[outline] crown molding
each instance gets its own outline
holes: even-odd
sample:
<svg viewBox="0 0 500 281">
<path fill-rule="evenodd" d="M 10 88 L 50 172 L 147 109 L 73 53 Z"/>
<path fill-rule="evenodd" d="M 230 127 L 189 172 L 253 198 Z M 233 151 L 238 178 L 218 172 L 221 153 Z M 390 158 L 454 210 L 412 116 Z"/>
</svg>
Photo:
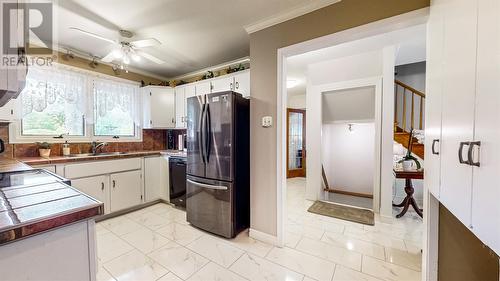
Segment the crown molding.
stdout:
<svg viewBox="0 0 500 281">
<path fill-rule="evenodd" d="M 192 72 L 184 74 L 171 78 L 171 80 L 181 80 L 187 78 L 189 78 L 206 73 L 208 71 L 215 71 L 234 65 L 242 63 L 250 62 L 250 58 L 248 56 L 242 58 L 227 62 L 209 67 Z"/>
<path fill-rule="evenodd" d="M 254 23 L 244 26 L 244 28 L 248 34 L 253 33 L 289 20 L 306 14 L 325 7 L 342 1 L 343 0 L 317 0 L 305 5 L 293 8 L 274 15 Z"/>
</svg>

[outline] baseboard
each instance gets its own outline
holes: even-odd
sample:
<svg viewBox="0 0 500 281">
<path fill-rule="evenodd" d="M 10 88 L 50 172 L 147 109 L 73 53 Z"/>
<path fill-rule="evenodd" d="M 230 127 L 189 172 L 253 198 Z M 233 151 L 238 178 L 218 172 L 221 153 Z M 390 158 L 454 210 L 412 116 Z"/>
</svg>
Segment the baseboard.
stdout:
<svg viewBox="0 0 500 281">
<path fill-rule="evenodd" d="M 278 239 L 278 237 L 259 231 L 250 228 L 249 231 L 249 237 L 271 245 L 279 246 Z"/>
</svg>

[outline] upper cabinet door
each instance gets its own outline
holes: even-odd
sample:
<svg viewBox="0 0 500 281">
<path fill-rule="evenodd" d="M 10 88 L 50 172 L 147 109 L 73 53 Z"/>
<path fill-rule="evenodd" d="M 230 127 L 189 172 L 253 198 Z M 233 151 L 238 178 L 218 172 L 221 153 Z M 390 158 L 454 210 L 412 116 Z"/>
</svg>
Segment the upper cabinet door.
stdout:
<svg viewBox="0 0 500 281">
<path fill-rule="evenodd" d="M 477 1 L 463 0 L 446 1 L 443 7 L 446 21 L 444 25 L 443 80 L 442 120 L 441 163 L 441 179 L 440 200 L 465 226 L 470 226 L 471 220 L 472 171 L 471 165 L 459 163 L 459 153 L 462 149 L 462 157 L 466 162 L 468 147 L 467 143 L 473 141 L 475 92 L 476 88 L 477 20 Z"/>
<path fill-rule="evenodd" d="M 229 75 L 225 75 L 220 78 L 213 79 L 211 82 L 212 87 L 210 92 L 214 93 L 228 91 L 232 91 L 234 88 L 234 77 Z"/>
<path fill-rule="evenodd" d="M 235 82 L 234 87 L 234 91 L 240 93 L 245 97 L 250 97 L 250 70 L 245 70 L 245 71 L 235 74 L 234 77 Z"/>
<path fill-rule="evenodd" d="M 169 87 L 154 87 L 150 89 L 150 99 L 151 121 L 150 119 L 151 128 L 175 128 L 175 96 L 174 89 Z"/>
<path fill-rule="evenodd" d="M 500 2 L 496 0 L 480 0 L 470 2 L 478 2 L 478 33 L 477 74 L 475 122 L 475 141 L 481 141 L 480 147 L 476 146 L 473 149 L 474 162 L 480 162 L 480 167 L 474 166 L 472 220 L 473 231 L 481 240 L 498 254 L 500 254 L 500 205 L 497 201 L 500 197 L 500 189 L 498 183 L 498 174 L 500 170 L 500 54 Z"/>
<path fill-rule="evenodd" d="M 196 89 L 196 95 L 205 95 L 211 93 L 211 82 L 209 81 L 202 81 L 204 82 L 200 82 L 195 85 Z"/>
<path fill-rule="evenodd" d="M 443 62 L 444 14 L 444 9 L 443 0 L 439 1 L 433 1 L 430 11 L 427 32 L 427 66 L 426 72 L 425 129 L 425 184 L 427 189 L 438 199 L 440 195 L 440 162 L 441 124 L 443 77 Z"/>
<path fill-rule="evenodd" d="M 176 122 L 175 127 L 178 128 L 185 128 L 185 98 L 185 91 L 186 87 L 182 86 L 184 87 L 176 87 L 175 90 L 175 108 Z"/>
</svg>

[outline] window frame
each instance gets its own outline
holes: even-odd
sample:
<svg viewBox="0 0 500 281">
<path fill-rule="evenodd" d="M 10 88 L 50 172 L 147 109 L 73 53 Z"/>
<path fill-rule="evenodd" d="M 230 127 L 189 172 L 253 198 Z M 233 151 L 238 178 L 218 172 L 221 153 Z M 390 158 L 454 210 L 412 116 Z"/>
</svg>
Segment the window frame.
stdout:
<svg viewBox="0 0 500 281">
<path fill-rule="evenodd" d="M 22 135 L 22 105 L 21 98 L 9 101 L 14 103 L 14 112 L 16 116 L 13 122 L 9 123 L 9 142 L 14 144 L 39 142 L 60 143 L 68 142 L 69 143 L 87 143 L 95 141 L 102 142 L 143 142 L 142 122 L 134 122 L 134 136 L 120 136 L 117 138 L 114 136 L 99 136 L 94 134 L 95 119 L 95 103 L 93 91 L 94 81 L 98 79 L 105 80 L 111 80 L 115 82 L 138 86 L 137 92 L 139 104 L 137 105 L 138 109 L 136 113 L 141 121 L 142 119 L 142 93 L 140 87 L 140 83 L 128 80 L 86 70 L 70 66 L 54 63 L 54 66 L 62 70 L 77 72 L 85 76 L 86 90 L 85 97 L 86 95 L 87 109 L 83 116 L 84 128 L 84 136 L 77 136 L 63 135 L 62 139 L 58 136 L 26 135 Z M 93 115 L 90 120 L 88 115 Z"/>
</svg>

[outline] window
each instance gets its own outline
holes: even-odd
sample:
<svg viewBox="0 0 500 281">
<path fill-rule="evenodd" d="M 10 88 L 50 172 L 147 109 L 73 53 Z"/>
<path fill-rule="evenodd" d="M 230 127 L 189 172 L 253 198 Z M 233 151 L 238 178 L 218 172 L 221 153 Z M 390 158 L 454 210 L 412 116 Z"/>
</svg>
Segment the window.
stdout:
<svg viewBox="0 0 500 281">
<path fill-rule="evenodd" d="M 135 117 L 139 115 L 137 113 L 138 105 L 138 87 L 132 85 L 106 80 L 98 80 L 94 81 L 94 119 L 94 136 L 126 136 L 130 137 L 135 135 L 136 123 Z"/>
<path fill-rule="evenodd" d="M 141 119 L 142 99 L 139 89 L 139 84 L 125 80 L 105 75 L 98 75 L 87 71 L 75 69 L 68 66 L 58 65 L 54 67 L 30 67 L 26 80 L 26 86 L 16 104 L 19 109 L 18 121 L 12 123 L 9 135 L 12 143 L 21 143 L 37 141 L 59 142 L 68 140 L 78 142 L 105 141 L 142 141 Z M 56 138 L 62 135 L 63 139 Z"/>
<path fill-rule="evenodd" d="M 21 134 L 27 136 L 54 136 L 65 134 L 72 136 L 85 136 L 85 128 L 86 80 L 84 76 L 75 72 L 56 70 L 58 69 L 48 69 L 30 68 L 27 77 L 26 86 L 21 94 L 22 106 L 22 115 Z"/>
</svg>

